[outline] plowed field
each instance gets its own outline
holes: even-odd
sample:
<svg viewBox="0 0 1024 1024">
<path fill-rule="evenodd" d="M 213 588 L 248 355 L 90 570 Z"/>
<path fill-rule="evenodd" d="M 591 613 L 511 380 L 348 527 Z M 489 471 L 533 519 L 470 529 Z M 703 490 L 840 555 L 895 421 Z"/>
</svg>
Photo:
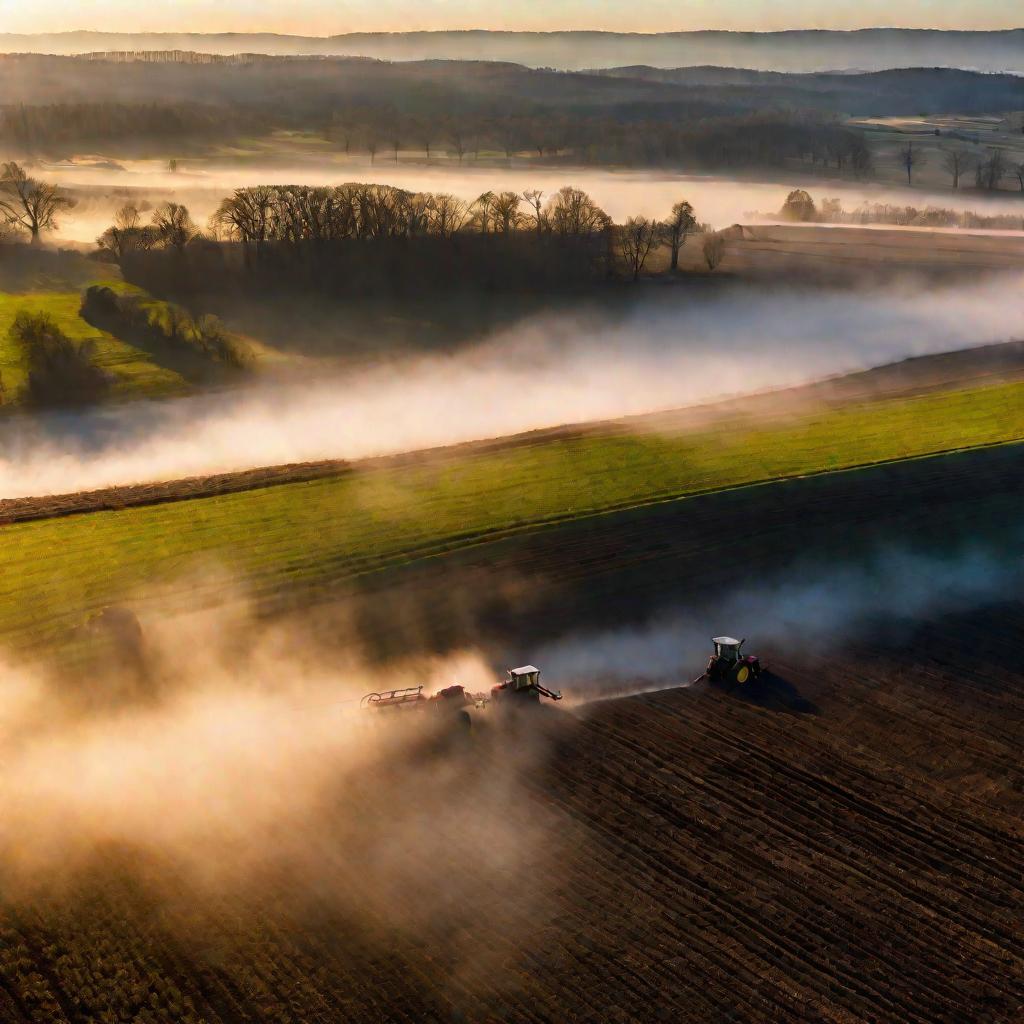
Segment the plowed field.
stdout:
<svg viewBox="0 0 1024 1024">
<path fill-rule="evenodd" d="M 0 919 L 0 1021 L 262 1022 L 741 1021 L 1014 1024 L 1024 1015 L 1024 681 L 1024 605 L 1011 601 L 915 624 L 903 622 L 854 643 L 758 644 L 773 670 L 767 685 L 744 698 L 702 685 L 544 711 L 519 734 L 482 727 L 468 748 L 396 765 L 386 758 L 342 784 L 321 809 L 296 861 L 218 866 L 217 883 L 198 884 L 172 855 L 122 842 L 97 848 L 88 866 L 28 892 L 10 887 Z M 939 550 L 975 537 L 1016 558 L 1001 532 L 1016 529 L 1023 453 L 1013 446 L 652 506 L 457 552 L 367 582 L 360 625 L 386 649 L 447 648 L 478 641 L 499 658 L 584 624 L 592 628 L 645 617 L 661 603 L 686 600 L 713 615 L 718 593 L 808 556 L 840 562 L 882 543 L 910 542 Z"/>
<path fill-rule="evenodd" d="M 403 868 L 400 907 L 378 904 L 372 891 L 393 876 L 366 865 L 319 861 L 304 871 L 266 875 L 258 899 L 211 893 L 186 910 L 174 896 L 174 874 L 123 849 L 98 852 L 92 873 L 3 912 L 0 963 L 0 1019 L 7 1021 L 482 1021 L 741 1021 L 1015 1022 L 1024 1010 L 1021 742 L 1024 700 L 1017 660 L 1024 633 L 1024 607 L 1014 604 L 993 612 L 923 625 L 899 650 L 876 645 L 775 661 L 774 673 L 816 705 L 816 713 L 792 714 L 699 685 L 599 703 L 570 714 L 553 710 L 534 724 L 546 738 L 506 792 L 499 812 L 510 827 L 533 835 L 533 851 L 498 870 L 484 845 L 476 849 L 442 817 L 431 857 L 409 848 L 391 851 Z M 363 820 L 356 833 L 338 828 L 338 849 L 415 813 L 409 783 L 382 772 L 342 798 Z M 480 799 L 475 773 L 502 771 L 486 731 L 454 763 L 466 783 L 451 787 L 451 801 Z"/>
</svg>

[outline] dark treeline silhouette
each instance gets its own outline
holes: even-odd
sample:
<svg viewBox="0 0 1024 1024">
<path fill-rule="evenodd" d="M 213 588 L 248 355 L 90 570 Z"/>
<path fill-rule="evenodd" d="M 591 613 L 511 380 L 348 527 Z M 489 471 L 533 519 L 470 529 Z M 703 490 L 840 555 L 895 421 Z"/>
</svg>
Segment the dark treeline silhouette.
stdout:
<svg viewBox="0 0 1024 1024">
<path fill-rule="evenodd" d="M 130 206 L 119 212 L 116 224 L 99 238 L 101 254 L 118 262 L 127 278 L 159 294 L 308 286 L 336 294 L 365 296 L 470 291 L 561 290 L 619 278 L 638 280 L 652 251 L 664 243 L 671 251 L 670 273 L 678 270 L 678 255 L 688 235 L 701 230 L 689 203 L 679 202 L 664 222 L 636 216 L 619 226 L 583 191 L 569 185 L 546 197 L 542 191 L 484 193 L 471 203 L 445 193 L 413 193 L 385 185 L 352 183 L 340 186 L 263 186 L 239 189 L 221 202 L 207 234 L 199 234 L 183 206 L 165 203 L 145 226 Z"/>
<path fill-rule="evenodd" d="M 682 167 L 711 170 L 737 170 L 762 167 L 781 167 L 796 161 L 813 167 L 831 167 L 861 177 L 872 172 L 871 155 L 861 132 L 806 117 L 773 114 L 678 120 L 670 117 L 647 116 L 633 121 L 600 116 L 584 117 L 553 114 L 509 116 L 465 115 L 457 121 L 431 114 L 404 117 L 394 109 L 357 107 L 334 112 L 325 135 L 347 154 L 366 154 L 374 161 L 413 151 L 428 161 L 441 153 L 460 162 L 488 153 L 510 158 L 522 153 L 588 165 L 608 164 L 643 167 Z"/>
<path fill-rule="evenodd" d="M 256 127 L 256 118 L 218 107 L 189 104 L 103 102 L 99 103 L 24 104 L 0 106 L 0 142 L 22 153 L 62 154 L 67 147 L 89 142 L 105 143 L 129 140 L 177 141 L 218 137 Z"/>
</svg>

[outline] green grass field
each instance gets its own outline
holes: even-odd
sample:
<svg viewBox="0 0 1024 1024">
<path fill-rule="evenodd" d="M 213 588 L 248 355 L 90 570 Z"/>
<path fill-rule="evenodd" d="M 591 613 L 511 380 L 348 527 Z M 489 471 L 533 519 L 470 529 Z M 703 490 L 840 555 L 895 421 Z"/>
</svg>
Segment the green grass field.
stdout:
<svg viewBox="0 0 1024 1024">
<path fill-rule="evenodd" d="M 0 293 L 0 369 L 9 403 L 15 403 L 26 379 L 26 358 L 22 347 L 9 337 L 9 328 L 18 310 L 25 309 L 34 312 L 47 312 L 53 317 L 67 337 L 77 341 L 93 340 L 96 345 L 95 362 L 113 376 L 111 392 L 114 397 L 152 397 L 179 394 L 189 390 L 189 384 L 178 372 L 158 364 L 150 354 L 90 325 L 78 315 L 81 304 L 81 292 L 56 292 Z"/>
<path fill-rule="evenodd" d="M 366 468 L 339 477 L 169 504 L 0 527 L 0 640 L 14 646 L 57 642 L 92 611 L 158 584 L 173 594 L 174 582 L 214 565 L 246 583 L 256 595 L 321 593 L 347 578 L 547 523 L 728 487 L 1024 438 L 1024 384 L 1014 383 L 917 397 L 869 402 L 777 422 L 724 424 L 709 431 L 673 435 L 608 433 L 546 440 L 493 452 L 439 456 L 415 465 Z M 210 583 L 214 601 L 220 584 Z"/>
<path fill-rule="evenodd" d="M 18 246 L 0 247 L 0 370 L 5 388 L 5 403 L 10 406 L 18 403 L 26 377 L 26 357 L 22 346 L 9 338 L 9 327 L 20 309 L 50 314 L 69 338 L 78 341 L 92 340 L 96 346 L 96 363 L 112 375 L 112 397 L 152 397 L 179 394 L 189 389 L 189 385 L 179 373 L 158 363 L 151 354 L 87 323 L 79 314 L 83 289 L 91 284 L 103 284 L 118 290 L 133 290 L 117 277 L 118 271 L 108 264 L 98 263 L 76 254 Z"/>
<path fill-rule="evenodd" d="M 217 376 L 219 371 L 201 358 L 169 351 L 155 352 L 91 325 L 80 314 L 83 290 L 94 283 L 122 292 L 146 293 L 119 278 L 117 268 L 70 253 L 19 246 L 0 247 L 0 375 L 5 389 L 0 404 L 10 409 L 21 403 L 27 375 L 27 357 L 22 345 L 9 337 L 9 328 L 19 310 L 49 313 L 66 336 L 76 341 L 95 342 L 95 362 L 111 376 L 110 399 L 170 397 L 183 394 Z M 252 338 L 243 338 L 244 345 L 257 362 L 269 364 L 284 358 L 274 350 Z M 148 298 L 144 305 L 159 314 L 168 305 L 158 299 Z"/>
</svg>

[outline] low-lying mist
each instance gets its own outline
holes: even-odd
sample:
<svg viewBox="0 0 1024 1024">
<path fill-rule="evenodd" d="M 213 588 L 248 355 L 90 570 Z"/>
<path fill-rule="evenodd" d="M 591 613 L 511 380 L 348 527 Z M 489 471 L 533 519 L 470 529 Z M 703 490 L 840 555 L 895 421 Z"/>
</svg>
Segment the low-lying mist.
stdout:
<svg viewBox="0 0 1024 1024">
<path fill-rule="evenodd" d="M 1009 195 L 995 198 L 919 188 L 909 191 L 880 183 L 823 182 L 819 179 L 742 180 L 715 175 L 525 165 L 508 167 L 489 163 L 463 168 L 447 162 L 429 164 L 417 159 L 396 164 L 383 158 L 375 162 L 319 152 L 302 161 L 288 153 L 271 162 L 248 161 L 236 164 L 202 159 L 183 161 L 180 170 L 171 174 L 164 160 L 124 160 L 115 165 L 100 158 L 41 165 L 47 179 L 79 189 L 80 205 L 62 216 L 58 239 L 91 244 L 126 201 L 157 203 L 170 199 L 187 204 L 196 222 L 204 225 L 223 197 L 236 188 L 272 183 L 333 185 L 356 181 L 390 185 L 414 192 L 448 192 L 470 201 L 487 191 L 539 189 L 550 195 L 568 183 L 584 189 L 618 223 L 636 215 L 665 218 L 676 201 L 690 200 L 700 220 L 718 229 L 749 220 L 755 212 L 780 210 L 788 191 L 802 184 L 817 197 L 839 198 L 848 210 L 867 203 L 930 205 L 966 211 L 980 207 L 984 212 L 1021 214 L 1018 201 Z"/>
<path fill-rule="evenodd" d="M 965 287 L 847 291 L 766 290 L 738 287 L 700 294 L 693 290 L 666 290 L 611 317 L 599 306 L 535 316 L 454 353 L 405 357 L 378 366 L 344 372 L 320 365 L 315 376 L 261 381 L 248 387 L 163 402 L 140 402 L 80 412 L 13 418 L 0 425 L 0 498 L 68 492 L 312 460 L 376 456 L 578 422 L 624 416 L 703 402 L 717 397 L 783 387 L 914 356 L 1008 340 L 1024 314 L 1024 290 L 1018 277 L 1004 277 Z"/>
</svg>

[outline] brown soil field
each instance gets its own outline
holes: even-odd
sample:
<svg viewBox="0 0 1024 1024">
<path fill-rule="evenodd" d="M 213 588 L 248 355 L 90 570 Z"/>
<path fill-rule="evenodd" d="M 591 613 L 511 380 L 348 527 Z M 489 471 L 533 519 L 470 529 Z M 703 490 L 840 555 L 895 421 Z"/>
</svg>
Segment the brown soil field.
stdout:
<svg viewBox="0 0 1024 1024">
<path fill-rule="evenodd" d="M 1013 1024 L 1024 1011 L 1021 742 L 1024 705 L 1017 662 L 1024 629 L 1024 605 L 1002 607 L 994 633 L 990 613 L 922 624 L 898 649 L 877 643 L 777 658 L 774 673 L 816 706 L 802 715 L 702 686 L 605 701 L 572 712 L 542 711 L 529 723 L 535 750 L 527 766 L 503 767 L 494 731 L 479 733 L 471 750 L 451 754 L 451 802 L 480 799 L 479 776 L 503 773 L 502 820 L 537 844 L 526 856 L 496 871 L 486 854 L 440 817 L 428 857 L 415 848 L 391 851 L 389 872 L 400 871 L 399 903 L 379 902 L 374 887 L 396 881 L 358 853 L 417 813 L 416 778 L 379 768 L 323 813 L 339 854 L 356 858 L 356 865 L 318 861 L 301 871 L 266 872 L 256 895 L 207 891 L 197 900 L 169 866 L 122 848 L 97 851 L 89 869 L 28 901 L 8 902 L 0 915 L 0 1021 L 412 1022 L 685 1021 L 948 1022 Z"/>
<path fill-rule="evenodd" d="M 822 280 L 848 282 L 861 277 L 866 280 L 891 279 L 893 275 L 955 277 L 970 273 L 1024 270 L 1024 234 L 982 234 L 890 228 L 833 227 L 818 225 L 752 225 L 736 225 L 725 230 L 726 254 L 719 271 L 746 276 L 792 276 L 799 280 Z M 695 242 L 688 255 L 695 268 L 700 266 L 700 252 Z"/>
<path fill-rule="evenodd" d="M 914 623 L 899 622 L 839 645 L 787 646 L 755 638 L 772 672 L 761 689 L 739 695 L 701 684 L 540 712 L 516 724 L 483 723 L 467 746 L 396 758 L 391 746 L 324 804 L 298 864 L 260 864 L 257 884 L 197 885 L 174 860 L 124 844 L 97 849 L 88 866 L 27 894 L 7 885 L 0 915 L 0 1021 L 278 1022 L 704 1022 L 735 1021 L 1014 1024 L 1024 1016 L 1024 690 L 1020 668 L 1024 605 L 1011 601 Z M 715 602 L 732 587 L 782 568 L 845 563 L 880 544 L 909 543 L 936 552 L 979 537 L 1013 556 L 1024 477 L 1024 449 L 1008 446 L 668 503 L 479 546 L 364 580 L 345 606 L 383 655 L 484 644 L 498 661 L 576 628 L 642 621 L 660 607 L 682 601 L 714 618 Z M 327 633 L 338 625 L 327 602 L 318 613 Z"/>
</svg>

